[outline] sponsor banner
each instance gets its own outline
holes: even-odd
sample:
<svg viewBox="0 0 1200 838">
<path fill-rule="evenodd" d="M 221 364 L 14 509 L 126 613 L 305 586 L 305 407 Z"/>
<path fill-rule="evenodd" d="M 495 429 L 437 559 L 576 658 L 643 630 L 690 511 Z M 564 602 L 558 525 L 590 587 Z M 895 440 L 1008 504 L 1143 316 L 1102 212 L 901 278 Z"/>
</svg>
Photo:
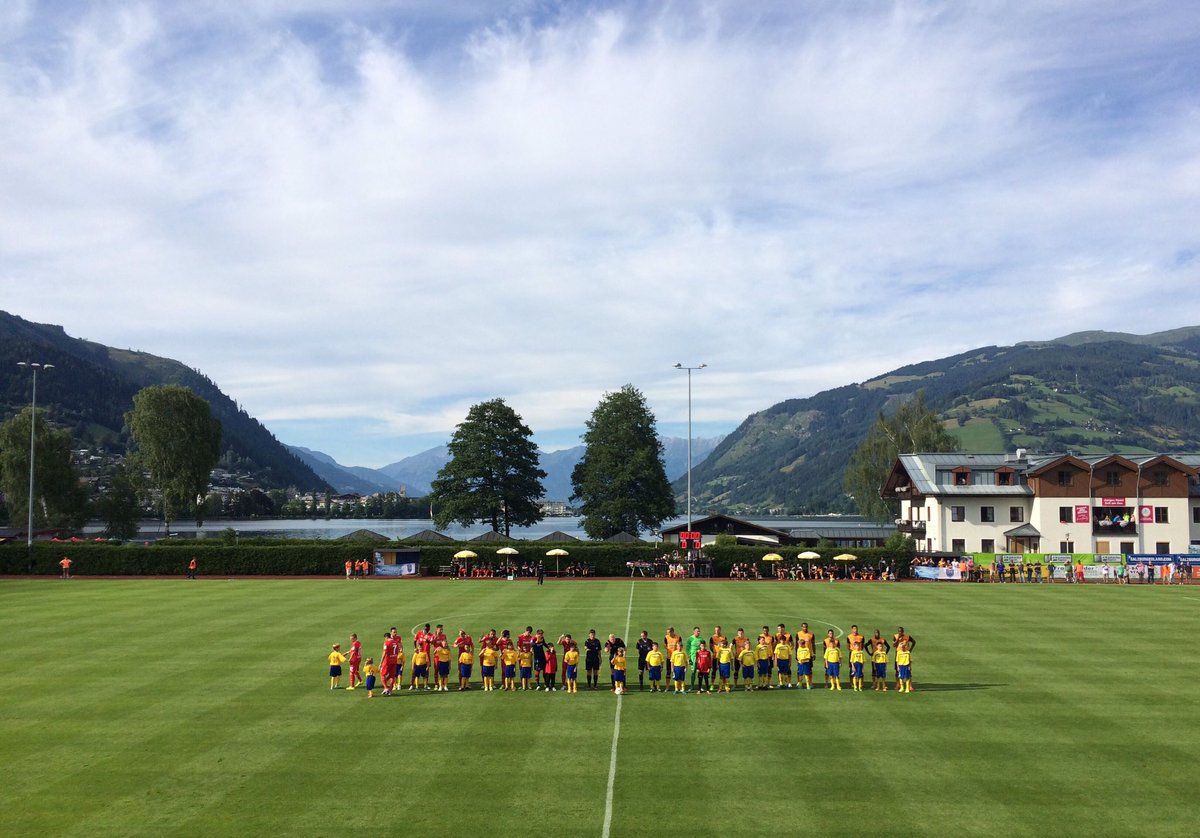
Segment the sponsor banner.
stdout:
<svg viewBox="0 0 1200 838">
<path fill-rule="evenodd" d="M 1102 507 L 1126 507 L 1126 498 L 1122 497 L 1104 497 L 1100 499 Z"/>
<path fill-rule="evenodd" d="M 1074 523 L 1090 523 L 1090 515 L 1091 511 L 1089 505 L 1074 505 Z"/>
<path fill-rule="evenodd" d="M 1124 563 L 1124 555 L 1107 553 L 1108 554 L 1095 554 L 1094 559 L 1095 563 L 1110 564 L 1119 564 Z"/>
<path fill-rule="evenodd" d="M 1044 558 L 1048 562 L 1071 562 L 1075 558 L 1070 554 L 1046 554 Z"/>
<path fill-rule="evenodd" d="M 1154 523 L 1154 510 L 1152 506 L 1144 505 L 1138 506 L 1138 517 L 1139 523 L 1145 524 Z"/>
<path fill-rule="evenodd" d="M 1084 580 L 1094 580 L 1108 578 L 1116 579 L 1116 568 L 1109 569 L 1107 565 L 1083 565 Z M 1105 570 L 1109 571 L 1106 576 Z"/>
<path fill-rule="evenodd" d="M 1126 564 L 1135 565 L 1141 562 L 1147 565 L 1163 566 L 1173 563 L 1186 567 L 1195 565 L 1197 561 L 1197 556 L 1189 554 L 1132 554 L 1126 557 Z"/>
<path fill-rule="evenodd" d="M 419 572 L 419 561 L 415 560 L 419 555 L 419 551 L 412 551 L 407 550 L 390 552 L 388 556 L 394 560 L 390 563 L 385 560 L 385 553 L 376 551 L 373 555 L 373 574 L 382 577 L 400 577 L 417 576 Z"/>
<path fill-rule="evenodd" d="M 941 567 L 913 566 L 914 576 L 919 579 L 938 581 L 961 581 L 962 577 L 960 569 L 952 567 Z"/>
</svg>

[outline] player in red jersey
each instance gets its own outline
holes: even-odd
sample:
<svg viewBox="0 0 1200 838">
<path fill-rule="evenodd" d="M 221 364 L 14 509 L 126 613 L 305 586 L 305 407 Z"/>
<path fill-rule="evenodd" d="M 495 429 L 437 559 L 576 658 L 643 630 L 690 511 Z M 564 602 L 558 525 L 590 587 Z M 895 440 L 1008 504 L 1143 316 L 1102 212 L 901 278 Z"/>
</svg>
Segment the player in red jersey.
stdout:
<svg viewBox="0 0 1200 838">
<path fill-rule="evenodd" d="M 396 656 L 393 636 L 389 632 L 385 636 L 380 661 L 380 676 L 383 687 L 382 695 L 390 695 L 395 684 L 395 670 Z"/>
<path fill-rule="evenodd" d="M 509 629 L 504 629 L 497 642 L 497 649 L 502 653 L 505 651 L 514 647 L 513 641 Z"/>
<path fill-rule="evenodd" d="M 349 683 L 348 690 L 353 690 L 362 680 L 359 673 L 359 669 L 361 661 L 361 644 L 355 632 L 350 635 L 350 643 L 348 656 L 349 672 Z"/>
<path fill-rule="evenodd" d="M 460 630 L 454 642 L 455 656 L 456 661 L 463 651 L 467 651 L 474 652 L 474 642 L 470 635 L 464 630 Z"/>
<path fill-rule="evenodd" d="M 527 650 L 531 649 L 533 640 L 533 630 L 532 626 L 527 626 L 522 634 L 517 637 L 517 646 L 518 650 Z"/>
<path fill-rule="evenodd" d="M 430 650 L 433 637 L 430 624 L 425 624 L 423 628 L 419 629 L 414 636 L 414 653 L 418 650 L 423 652 L 427 657 L 428 662 L 426 666 L 431 665 Z M 414 691 L 417 687 L 417 678 L 414 666 L 410 681 L 409 691 Z"/>
</svg>

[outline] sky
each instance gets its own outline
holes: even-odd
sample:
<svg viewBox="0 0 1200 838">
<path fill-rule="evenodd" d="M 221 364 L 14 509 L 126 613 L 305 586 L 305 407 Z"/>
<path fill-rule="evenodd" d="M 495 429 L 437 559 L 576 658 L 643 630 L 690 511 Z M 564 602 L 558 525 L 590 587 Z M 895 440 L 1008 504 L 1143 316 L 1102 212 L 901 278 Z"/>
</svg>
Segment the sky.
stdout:
<svg viewBox="0 0 1200 838">
<path fill-rule="evenodd" d="M 694 434 L 728 433 L 754 411 L 913 363 L 987 345 L 1046 339 L 1089 328 L 1146 333 L 1200 322 L 1200 4 L 1180 2 L 644 2 L 217 0 L 202 3 L 5 0 L 0 6 L 0 309 L 100 342 L 174 358 L 202 371 L 285 442 L 328 452 L 343 464 L 381 466 L 445 441 L 473 403 L 503 396 L 548 450 L 575 445 L 598 399 L 630 382 L 644 393 L 665 435 L 687 435 L 688 380 L 674 365 L 709 365 L 691 378 Z"/>
</svg>

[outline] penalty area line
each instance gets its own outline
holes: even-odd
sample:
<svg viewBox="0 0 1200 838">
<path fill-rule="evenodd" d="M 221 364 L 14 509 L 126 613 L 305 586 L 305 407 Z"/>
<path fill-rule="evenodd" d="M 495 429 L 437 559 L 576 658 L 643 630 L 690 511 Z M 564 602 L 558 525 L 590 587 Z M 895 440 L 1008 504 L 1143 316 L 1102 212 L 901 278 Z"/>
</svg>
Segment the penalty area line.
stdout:
<svg viewBox="0 0 1200 838">
<path fill-rule="evenodd" d="M 609 838 L 611 827 L 614 786 L 617 764 L 617 758 L 623 695 L 617 695 L 615 715 L 605 802 L 605 810 L 602 831 L 602 838 Z M 627 612 L 627 620 L 622 639 L 628 637 L 630 624 L 635 583 L 631 580 L 630 594 Z"/>
</svg>

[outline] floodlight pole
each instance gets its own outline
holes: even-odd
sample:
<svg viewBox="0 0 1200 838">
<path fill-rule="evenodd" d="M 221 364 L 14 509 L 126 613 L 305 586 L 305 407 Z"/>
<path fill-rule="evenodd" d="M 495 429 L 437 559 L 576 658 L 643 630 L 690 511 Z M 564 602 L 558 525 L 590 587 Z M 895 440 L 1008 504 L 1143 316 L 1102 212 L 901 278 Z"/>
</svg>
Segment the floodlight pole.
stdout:
<svg viewBox="0 0 1200 838">
<path fill-rule="evenodd" d="M 708 364 L 702 363 L 696 366 L 685 366 L 681 363 L 675 363 L 674 368 L 687 371 L 688 405 L 687 467 L 687 492 L 686 496 L 687 514 L 687 531 L 692 532 L 692 403 L 692 387 L 691 383 L 692 371 L 705 368 Z"/>
<path fill-rule="evenodd" d="M 32 374 L 31 422 L 30 441 L 30 460 L 28 502 L 27 535 L 27 550 L 30 566 L 32 570 L 32 549 L 35 472 L 36 387 L 38 371 L 53 369 L 55 365 L 32 362 L 18 362 L 18 366 L 30 369 Z"/>
</svg>

